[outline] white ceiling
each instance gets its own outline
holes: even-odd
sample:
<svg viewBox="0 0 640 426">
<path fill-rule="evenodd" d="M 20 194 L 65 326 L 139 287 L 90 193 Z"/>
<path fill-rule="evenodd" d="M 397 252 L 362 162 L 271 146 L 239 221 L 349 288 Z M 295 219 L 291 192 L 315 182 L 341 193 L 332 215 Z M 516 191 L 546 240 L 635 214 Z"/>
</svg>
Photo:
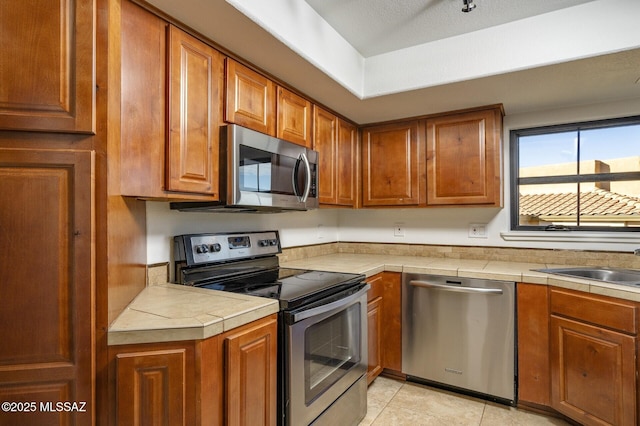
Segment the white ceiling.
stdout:
<svg viewBox="0 0 640 426">
<path fill-rule="evenodd" d="M 594 0 L 474 0 L 476 8 L 468 13 L 462 13 L 463 0 L 305 0 L 316 12 L 365 57 L 376 55 L 479 30 L 589 2 Z"/>
<path fill-rule="evenodd" d="M 637 23 L 640 16 L 640 0 L 474 0 L 478 7 L 470 13 L 461 13 L 462 0 L 180 0 L 135 0 L 149 3 L 173 17 L 279 80 L 291 85 L 317 102 L 361 124 L 499 103 L 503 104 L 508 115 L 610 101 L 640 98 L 640 27 Z"/>
</svg>

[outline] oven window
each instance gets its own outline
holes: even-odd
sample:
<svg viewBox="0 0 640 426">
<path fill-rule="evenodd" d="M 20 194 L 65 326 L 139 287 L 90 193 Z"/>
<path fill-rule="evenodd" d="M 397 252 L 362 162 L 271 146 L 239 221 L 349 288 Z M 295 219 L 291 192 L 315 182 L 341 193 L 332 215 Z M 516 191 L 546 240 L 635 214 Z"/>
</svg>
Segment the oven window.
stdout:
<svg viewBox="0 0 640 426">
<path fill-rule="evenodd" d="M 304 171 L 304 167 L 300 167 L 298 159 L 279 154 L 272 153 L 240 144 L 239 186 L 241 191 L 268 193 L 290 195 L 296 195 L 294 192 L 294 185 L 296 185 L 295 191 L 301 192 L 299 188 L 303 188 L 306 177 Z M 296 176 L 294 183 L 293 176 Z"/>
<path fill-rule="evenodd" d="M 305 330 L 305 401 L 307 405 L 348 372 L 351 368 L 359 363 L 361 359 L 361 343 L 360 304 L 354 304 L 348 308 L 320 322 L 314 324 Z"/>
</svg>

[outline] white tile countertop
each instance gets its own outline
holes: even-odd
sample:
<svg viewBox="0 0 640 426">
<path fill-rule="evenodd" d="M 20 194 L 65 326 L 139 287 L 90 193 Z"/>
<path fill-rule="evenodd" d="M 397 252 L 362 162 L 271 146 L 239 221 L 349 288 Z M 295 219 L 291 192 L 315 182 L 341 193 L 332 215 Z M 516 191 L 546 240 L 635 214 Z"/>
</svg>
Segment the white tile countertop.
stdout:
<svg viewBox="0 0 640 426">
<path fill-rule="evenodd" d="M 168 283 L 146 287 L 113 322 L 108 331 L 108 344 L 113 345 L 205 339 L 275 313 L 279 310 L 278 301 L 271 299 Z"/>
<path fill-rule="evenodd" d="M 167 283 L 146 287 L 114 321 L 108 332 L 108 345 L 114 345 L 204 339 L 278 312 L 279 305 L 276 300 Z M 535 271 L 533 269 L 565 267 L 570 265 L 560 265 L 512 262 L 372 254 L 336 253 L 280 263 L 282 267 L 363 274 L 368 277 L 384 271 L 418 273 L 520 282 L 560 287 L 633 301 L 640 301 L 640 288 L 584 279 L 557 276 Z"/>
<path fill-rule="evenodd" d="M 561 265 L 534 263 L 459 259 L 367 254 L 336 253 L 332 254 L 285 262 L 280 263 L 284 267 L 313 269 L 331 271 L 361 273 L 368 277 L 384 271 L 416 273 L 521 282 L 559 287 L 634 301 L 640 301 L 640 288 L 629 286 L 606 283 L 599 281 L 558 276 L 532 270 L 534 269 L 567 267 L 579 265 Z"/>
</svg>

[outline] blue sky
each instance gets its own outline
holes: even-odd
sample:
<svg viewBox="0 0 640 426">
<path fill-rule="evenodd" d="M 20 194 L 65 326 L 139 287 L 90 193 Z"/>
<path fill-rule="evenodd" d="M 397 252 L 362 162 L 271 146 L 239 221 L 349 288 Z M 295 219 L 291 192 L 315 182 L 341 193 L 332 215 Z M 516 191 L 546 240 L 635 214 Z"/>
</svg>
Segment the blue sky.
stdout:
<svg viewBox="0 0 640 426">
<path fill-rule="evenodd" d="M 640 125 L 590 130 L 582 130 L 581 135 L 581 160 L 602 160 L 635 156 L 640 156 Z M 520 167 L 524 167 L 573 162 L 577 160 L 577 132 L 570 132 L 536 136 L 520 137 Z"/>
</svg>

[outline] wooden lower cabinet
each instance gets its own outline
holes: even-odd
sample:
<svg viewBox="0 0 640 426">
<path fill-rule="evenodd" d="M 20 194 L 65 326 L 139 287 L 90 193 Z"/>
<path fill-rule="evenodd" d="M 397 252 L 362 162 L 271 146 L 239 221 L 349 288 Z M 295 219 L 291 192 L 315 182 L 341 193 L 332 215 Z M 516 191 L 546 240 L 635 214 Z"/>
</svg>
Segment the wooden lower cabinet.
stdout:
<svg viewBox="0 0 640 426">
<path fill-rule="evenodd" d="M 548 287 L 544 285 L 517 283 L 517 325 L 518 347 L 517 356 L 518 360 L 518 404 L 524 403 L 529 405 L 550 406 L 549 336 L 549 316 Z"/>
<path fill-rule="evenodd" d="M 277 315 L 267 317 L 205 340 L 114 346 L 110 347 L 111 373 L 115 407 L 114 414 L 110 420 L 111 425 L 241 425 L 275 425 L 277 396 Z"/>
<path fill-rule="evenodd" d="M 371 287 L 368 293 L 368 381 L 369 385 L 383 371 L 392 375 L 401 375 L 401 362 L 402 358 L 401 347 L 401 301 L 400 297 L 401 287 L 401 274 L 394 272 L 383 272 L 366 279 Z"/>
<path fill-rule="evenodd" d="M 550 294 L 551 317 L 550 328 L 551 406 L 564 415 L 584 425 L 637 425 L 637 372 L 636 357 L 638 320 L 636 303 L 565 290 L 551 289 Z"/>
<path fill-rule="evenodd" d="M 277 320 L 275 316 L 268 319 L 223 334 L 225 349 L 225 425 L 270 425 L 275 426 L 277 415 Z"/>
<path fill-rule="evenodd" d="M 367 303 L 368 333 L 368 358 L 367 381 L 369 385 L 383 370 L 382 363 L 382 341 L 381 337 L 382 321 L 382 297 L 377 297 Z"/>
</svg>

